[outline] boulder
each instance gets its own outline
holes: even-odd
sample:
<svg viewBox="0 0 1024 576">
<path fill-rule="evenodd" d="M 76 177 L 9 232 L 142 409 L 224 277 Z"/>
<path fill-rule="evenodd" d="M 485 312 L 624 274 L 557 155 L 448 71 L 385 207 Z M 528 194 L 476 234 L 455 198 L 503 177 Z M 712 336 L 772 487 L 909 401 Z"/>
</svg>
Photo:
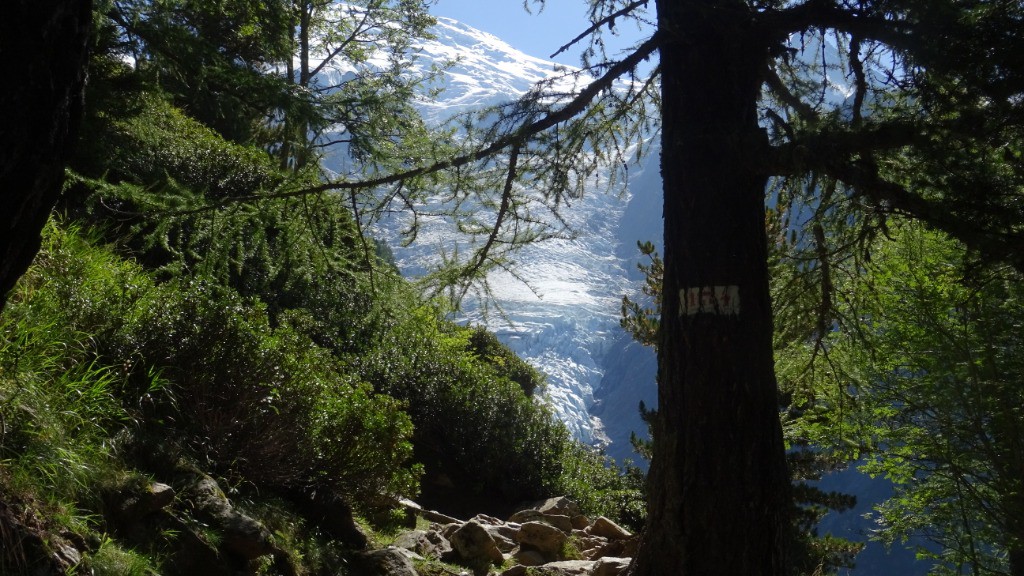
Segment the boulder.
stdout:
<svg viewBox="0 0 1024 576">
<path fill-rule="evenodd" d="M 450 541 L 453 548 L 462 562 L 471 567 L 477 567 L 489 564 L 499 564 L 504 561 L 504 557 L 494 540 L 483 526 L 474 521 L 469 521 L 456 530 L 451 534 Z"/>
<path fill-rule="evenodd" d="M 202 473 L 188 489 L 188 495 L 195 506 L 197 513 L 209 520 L 221 535 L 223 548 L 245 560 L 250 560 L 273 553 L 275 549 L 270 531 L 256 520 L 236 510 L 215 481 L 208 476 Z"/>
<path fill-rule="evenodd" d="M 569 516 L 556 514 L 543 514 L 541 517 L 541 521 L 545 522 L 553 526 L 566 533 L 570 533 L 573 529 L 573 525 Z"/>
<path fill-rule="evenodd" d="M 460 520 L 436 511 L 426 509 L 422 509 L 419 513 L 421 517 L 430 522 L 443 525 L 454 524 L 461 524 Z"/>
<path fill-rule="evenodd" d="M 114 505 L 114 510 L 118 522 L 125 526 L 130 526 L 152 513 L 162 509 L 172 503 L 176 494 L 173 488 L 165 484 L 159 483 L 151 483 L 140 489 L 132 487 L 124 487 L 116 497 L 118 501 Z"/>
<path fill-rule="evenodd" d="M 531 569 L 539 576 L 589 576 L 592 572 L 596 563 L 592 561 L 571 560 L 573 561 L 566 561 L 552 562 Z"/>
<path fill-rule="evenodd" d="M 594 535 L 603 537 L 612 540 L 622 540 L 630 538 L 632 535 L 629 531 L 619 526 L 604 516 L 599 516 L 593 523 L 590 528 L 589 532 Z"/>
<path fill-rule="evenodd" d="M 563 515 L 571 517 L 582 514 L 579 507 L 576 503 L 566 497 L 562 496 L 535 502 L 521 508 L 521 510 L 531 509 L 536 510 L 544 514 Z"/>
<path fill-rule="evenodd" d="M 523 523 L 533 521 L 541 521 L 545 515 L 536 509 L 525 509 L 516 512 L 508 518 L 510 522 L 519 523 Z"/>
<path fill-rule="evenodd" d="M 617 576 L 625 571 L 631 562 L 631 558 L 604 557 L 596 561 L 591 576 Z"/>
<path fill-rule="evenodd" d="M 470 520 L 485 526 L 498 526 L 504 524 L 503 520 L 484 514 L 478 514 Z"/>
<path fill-rule="evenodd" d="M 590 522 L 589 518 L 583 515 L 576 515 L 571 517 L 571 525 L 574 530 L 582 530 L 589 526 Z"/>
<path fill-rule="evenodd" d="M 498 526 L 484 526 L 484 528 L 495 542 L 499 550 L 503 553 L 511 553 L 517 546 L 515 539 L 518 530 L 506 526 L 500 525 Z"/>
<path fill-rule="evenodd" d="M 617 540 L 607 541 L 602 545 L 591 548 L 585 548 L 585 552 L 582 554 L 584 558 L 593 559 L 597 559 L 603 557 L 633 557 L 636 552 L 639 540 L 638 538 L 634 537 L 626 540 Z"/>
<path fill-rule="evenodd" d="M 355 521 L 352 508 L 343 497 L 329 490 L 318 490 L 312 494 L 298 493 L 293 495 L 293 502 L 299 510 L 307 519 L 334 539 L 339 541 L 349 548 L 360 550 L 366 550 L 369 544 L 369 537 Z"/>
<path fill-rule="evenodd" d="M 568 536 L 560 530 L 546 523 L 533 521 L 522 524 L 516 536 L 516 540 L 522 545 L 536 550 L 548 557 L 555 557 L 561 550 Z"/>
<path fill-rule="evenodd" d="M 446 538 L 436 531 L 430 531 L 414 530 L 400 535 L 392 545 L 399 548 L 409 550 L 418 554 L 424 557 L 439 559 L 446 556 L 451 553 L 453 549 L 451 544 Z"/>
<path fill-rule="evenodd" d="M 546 557 L 536 550 L 525 548 L 521 548 L 514 552 L 512 556 L 515 561 L 524 566 L 538 566 L 544 564 L 546 561 Z"/>
<path fill-rule="evenodd" d="M 388 547 L 383 549 L 363 553 L 361 557 L 365 576 L 419 576 L 409 558 L 400 549 L 393 547 Z"/>
</svg>

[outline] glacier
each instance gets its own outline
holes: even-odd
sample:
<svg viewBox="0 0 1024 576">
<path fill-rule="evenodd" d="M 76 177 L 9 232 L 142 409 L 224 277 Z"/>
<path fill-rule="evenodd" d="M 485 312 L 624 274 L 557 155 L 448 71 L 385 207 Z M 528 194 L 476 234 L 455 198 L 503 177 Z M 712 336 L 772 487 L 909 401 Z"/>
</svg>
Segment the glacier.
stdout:
<svg viewBox="0 0 1024 576">
<path fill-rule="evenodd" d="M 514 274 L 498 270 L 488 276 L 491 293 L 483 300 L 466 298 L 457 318 L 462 322 L 485 326 L 546 376 L 543 398 L 574 436 L 589 444 L 607 448 L 613 441 L 604 433 L 601 419 L 590 412 L 607 370 L 604 361 L 612 345 L 623 333 L 618 324 L 621 297 L 638 291 L 637 279 L 628 272 L 634 265 L 622 255 L 619 226 L 635 194 L 627 190 L 610 190 L 601 175 L 596 176 L 583 198 L 569 199 L 561 213 L 572 232 L 570 237 L 552 239 L 523 248 L 514 255 Z M 428 122 L 438 124 L 455 115 L 514 100 L 543 80 L 553 80 L 568 92 L 579 81 L 573 68 L 524 54 L 498 38 L 448 18 L 438 17 L 432 38 L 418 44 L 413 73 L 423 73 L 432 66 L 451 62 L 434 87 L 443 89 L 437 97 L 417 101 L 417 107 Z M 407 215 L 392 213 L 373 225 L 373 234 L 389 243 L 402 274 L 414 278 L 435 267 L 440 253 L 449 253 L 464 242 L 444 221 L 427 219 L 413 244 L 402 247 L 399 233 L 407 222 Z M 340 66 L 324 70 L 327 83 L 352 72 Z M 344 171 L 344 159 L 328 159 L 327 168 Z M 660 212 L 657 235 L 660 239 Z"/>
</svg>

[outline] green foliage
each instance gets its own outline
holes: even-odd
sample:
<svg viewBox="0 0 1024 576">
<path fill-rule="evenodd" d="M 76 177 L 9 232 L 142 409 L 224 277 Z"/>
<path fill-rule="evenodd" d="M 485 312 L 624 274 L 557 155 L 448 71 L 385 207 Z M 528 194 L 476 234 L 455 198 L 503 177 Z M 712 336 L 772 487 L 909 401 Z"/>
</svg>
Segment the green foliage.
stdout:
<svg viewBox="0 0 1024 576">
<path fill-rule="evenodd" d="M 532 396 L 534 392 L 543 382 L 542 376 L 531 366 L 519 357 L 509 348 L 500 343 L 497 336 L 481 327 L 474 329 L 470 337 L 469 344 L 471 351 L 487 363 L 492 365 L 514 382 L 518 384 L 526 396 Z"/>
<path fill-rule="evenodd" d="M 111 539 L 107 538 L 102 541 L 98 550 L 86 559 L 85 564 L 90 571 L 97 576 L 152 576 L 159 573 L 147 557 L 131 550 L 123 548 Z"/>
<path fill-rule="evenodd" d="M 620 326 L 631 334 L 634 340 L 646 346 L 657 348 L 658 344 L 660 320 L 660 312 L 662 304 L 661 291 L 661 284 L 664 272 L 664 263 L 651 242 L 643 242 L 637 241 L 637 246 L 640 252 L 650 260 L 649 264 L 638 263 L 637 267 L 644 276 L 645 282 L 641 289 L 644 296 L 651 301 L 646 305 L 633 300 L 627 296 L 623 296 L 620 315 Z"/>
<path fill-rule="evenodd" d="M 486 491 L 509 503 L 544 495 L 544 491 L 558 476 L 558 454 L 567 432 L 544 407 L 526 396 L 521 386 L 510 378 L 502 363 L 481 359 L 472 341 L 475 331 L 442 321 L 440 310 L 428 305 L 419 305 L 405 310 L 367 353 L 356 359 L 360 374 L 378 390 L 408 402 L 408 409 L 416 428 L 415 434 L 418 456 L 430 470 L 436 463 L 445 462 L 445 471 L 472 493 L 481 494 Z M 516 367 L 518 374 L 529 373 Z"/>
<path fill-rule="evenodd" d="M 356 351 L 375 329 L 382 313 L 373 291 L 386 289 L 396 281 L 393 268 L 377 260 L 376 245 L 362 239 L 349 213 L 332 197 L 305 197 L 229 205 L 215 210 L 189 210 L 224 196 L 248 195 L 280 184 L 286 179 L 263 152 L 224 141 L 218 135 L 157 98 L 145 97 L 137 99 L 137 110 L 109 123 L 100 133 L 100 152 L 94 159 L 82 158 L 77 166 L 86 174 L 73 177 L 72 190 L 85 197 L 82 203 L 86 218 L 110 229 L 109 236 L 150 267 L 159 268 L 162 277 L 206 277 L 265 303 L 274 324 L 287 320 L 312 337 L 317 344 L 339 351 Z"/>
<path fill-rule="evenodd" d="M 577 503 L 586 514 L 607 516 L 636 533 L 642 531 L 646 517 L 645 496 L 645 474 L 638 468 L 627 463 L 622 469 L 615 462 L 590 448 L 575 442 L 567 442 L 563 447 L 560 458 L 562 469 L 555 489 L 555 493 L 564 494 Z"/>
<path fill-rule="evenodd" d="M 230 140 L 238 142 L 248 141 L 273 107 L 287 96 L 287 88 L 283 80 L 265 72 L 265 67 L 283 60 L 289 55 L 290 1 L 219 0 L 210 2 L 195 0 L 130 0 L 110 3 L 98 17 L 101 27 L 109 31 L 100 45 L 116 55 L 129 55 L 135 59 L 138 74 L 149 85 L 171 94 L 177 104 Z"/>
<path fill-rule="evenodd" d="M 149 189 L 153 193 L 146 199 L 161 208 L 182 207 L 174 204 L 175 183 L 212 199 L 250 195 L 262 190 L 270 190 L 280 185 L 285 179 L 266 154 L 259 149 L 230 142 L 219 133 L 207 127 L 153 93 L 127 94 L 119 92 L 108 96 L 110 101 L 93 101 L 91 105 L 92 115 L 89 126 L 94 142 L 80 154 L 76 164 L 83 173 L 93 176 L 104 176 L 108 181 L 129 183 Z M 108 73 L 114 77 L 102 79 L 108 83 L 115 82 L 121 77 L 130 75 L 129 71 L 114 69 Z M 173 198 L 160 198 L 170 192 Z M 137 210 L 147 205 L 128 207 Z"/>
<path fill-rule="evenodd" d="M 116 367 L 129 395 L 117 395 L 121 403 L 135 406 L 144 398 L 144 426 L 176 437 L 218 472 L 264 486 L 301 489 L 324 486 L 369 502 L 389 493 L 414 493 L 417 468 L 409 468 L 411 425 L 396 400 L 372 393 L 367 386 L 342 370 L 332 355 L 289 327 L 271 328 L 265 309 L 215 285 L 195 280 L 155 285 L 142 270 L 63 232 L 51 231 L 51 244 L 30 276 L 13 314 L 43 312 L 57 324 L 82 335 L 83 354 Z M 166 382 L 166 393 L 156 394 L 151 383 L 157 370 Z"/>
<path fill-rule="evenodd" d="M 879 239 L 873 244 L 871 263 L 863 269 L 861 281 L 842 287 L 849 294 L 838 313 L 859 319 L 858 324 L 830 333 L 819 347 L 829 366 L 812 375 L 819 381 L 815 431 L 823 441 L 831 437 L 838 450 L 852 457 L 866 457 L 864 471 L 890 479 L 897 485 L 897 495 L 877 507 L 878 537 L 888 542 L 921 535 L 938 545 L 937 551 L 921 549 L 918 554 L 938 560 L 935 573 L 960 573 L 967 568 L 981 574 L 1002 574 L 1007 568 L 1006 551 L 1021 550 L 1022 485 L 1020 447 L 1024 441 L 1024 399 L 1018 382 L 1022 372 L 1020 330 L 1024 311 L 1019 274 L 1007 267 L 980 263 L 960 246 L 939 234 L 908 223 L 890 226 L 890 239 Z"/>
</svg>

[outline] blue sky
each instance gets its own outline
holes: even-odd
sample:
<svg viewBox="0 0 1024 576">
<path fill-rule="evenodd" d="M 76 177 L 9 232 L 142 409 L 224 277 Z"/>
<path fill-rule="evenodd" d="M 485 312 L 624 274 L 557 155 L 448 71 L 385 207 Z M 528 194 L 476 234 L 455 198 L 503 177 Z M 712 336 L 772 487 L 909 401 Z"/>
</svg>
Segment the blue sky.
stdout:
<svg viewBox="0 0 1024 576">
<path fill-rule="evenodd" d="M 530 1 L 532 15 L 523 9 L 523 0 L 437 0 L 431 11 L 433 15 L 450 17 L 496 36 L 518 49 L 530 55 L 546 59 L 563 45 L 586 29 L 589 25 L 587 18 L 587 2 L 583 0 L 548 0 L 542 12 Z M 579 65 L 578 49 L 557 58 L 559 62 L 571 65 Z M 638 33 L 633 32 L 632 39 L 638 38 Z M 634 30 L 621 30 L 624 34 Z M 631 26 L 622 26 L 622 28 L 636 28 Z"/>
</svg>

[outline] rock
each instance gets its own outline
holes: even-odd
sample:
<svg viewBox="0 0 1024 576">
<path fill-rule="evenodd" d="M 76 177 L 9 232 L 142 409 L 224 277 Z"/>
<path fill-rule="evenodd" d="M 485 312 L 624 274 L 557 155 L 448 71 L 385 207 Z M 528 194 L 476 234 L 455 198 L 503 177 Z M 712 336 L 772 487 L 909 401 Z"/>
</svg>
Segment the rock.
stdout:
<svg viewBox="0 0 1024 576">
<path fill-rule="evenodd" d="M 564 515 L 571 517 L 582 514 L 577 503 L 563 496 L 559 497 L 551 498 L 533 503 L 524 508 L 536 510 L 544 514 Z"/>
<path fill-rule="evenodd" d="M 418 576 L 416 571 L 411 561 L 400 549 L 393 547 L 363 553 L 362 562 L 366 576 Z"/>
<path fill-rule="evenodd" d="M 523 523 L 533 521 L 542 521 L 544 514 L 534 509 L 525 509 L 517 512 L 508 518 L 510 522 Z"/>
<path fill-rule="evenodd" d="M 423 509 L 419 515 L 428 521 L 444 525 L 451 524 L 462 524 L 459 520 L 436 511 Z"/>
<path fill-rule="evenodd" d="M 571 561 L 565 561 L 553 562 L 532 568 L 538 576 L 589 576 L 592 572 L 596 564 L 594 561 L 584 561 L 575 560 Z"/>
<path fill-rule="evenodd" d="M 451 545 L 463 562 L 470 567 L 477 567 L 489 564 L 501 564 L 504 560 L 504 556 L 493 539 L 484 527 L 474 521 L 469 521 L 453 532 L 450 538 Z"/>
<path fill-rule="evenodd" d="M 483 526 L 494 541 L 499 550 L 503 553 L 511 553 L 516 547 L 515 536 L 518 531 L 504 526 Z"/>
<path fill-rule="evenodd" d="M 632 535 L 629 531 L 617 525 L 606 517 L 600 516 L 592 524 L 590 530 L 591 534 L 607 538 L 610 540 L 622 540 L 630 538 Z"/>
<path fill-rule="evenodd" d="M 590 525 L 590 519 L 583 515 L 576 515 L 571 517 L 571 525 L 574 530 L 582 530 Z"/>
<path fill-rule="evenodd" d="M 127 486 L 123 488 L 114 496 L 113 510 L 117 524 L 123 527 L 130 527 L 152 513 L 161 510 L 173 502 L 176 494 L 173 488 L 165 484 L 159 483 L 153 483 L 145 486 Z"/>
<path fill-rule="evenodd" d="M 470 520 L 485 526 L 498 526 L 504 524 L 504 522 L 497 518 L 484 514 L 478 514 Z"/>
<path fill-rule="evenodd" d="M 441 534 L 446 538 L 450 540 L 452 535 L 456 531 L 463 526 L 463 523 L 459 522 L 452 523 L 446 524 L 437 528 L 437 531 Z M 433 524 L 432 527 L 433 530 Z"/>
<path fill-rule="evenodd" d="M 605 557 L 596 561 L 591 576 L 617 576 L 626 570 L 631 562 L 630 558 Z"/>
<path fill-rule="evenodd" d="M 304 514 L 308 518 L 317 526 L 350 548 L 358 550 L 365 550 L 369 542 L 369 537 L 355 521 L 351 506 L 340 496 L 328 490 L 320 490 L 313 494 L 296 497 L 295 502 Z"/>
<path fill-rule="evenodd" d="M 259 522 L 235 510 L 230 502 L 213 479 L 205 475 L 200 475 L 197 482 L 190 486 L 188 491 L 198 513 L 208 519 L 221 535 L 223 548 L 229 552 L 247 560 L 254 559 L 264 555 L 271 554 L 274 550 L 271 533 Z"/>
<path fill-rule="evenodd" d="M 567 539 L 567 535 L 551 525 L 540 522 L 527 522 L 522 524 L 515 538 L 520 543 L 534 549 L 549 557 L 554 557 L 559 553 Z"/>
<path fill-rule="evenodd" d="M 423 509 L 419 504 L 407 498 L 402 497 L 395 499 L 394 503 L 404 511 L 404 519 L 403 526 L 410 528 L 415 528 L 417 522 L 417 518 L 422 514 Z"/>
<path fill-rule="evenodd" d="M 436 531 L 428 531 L 416 530 L 402 534 L 394 541 L 393 546 L 415 552 L 422 556 L 436 559 L 440 559 L 451 553 L 453 549 L 451 544 L 446 538 Z"/>
<path fill-rule="evenodd" d="M 542 514 L 541 520 L 557 528 L 563 532 L 568 533 L 572 532 L 573 526 L 570 517 L 565 515 L 553 514 Z"/>
<path fill-rule="evenodd" d="M 583 558 L 596 559 L 603 557 L 631 557 L 635 555 L 638 539 L 632 538 L 627 540 L 619 540 L 607 541 L 603 544 L 592 548 L 588 547 L 583 554 Z"/>
<path fill-rule="evenodd" d="M 528 573 L 526 565 L 516 565 L 502 572 L 501 572 L 499 576 L 527 576 Z"/>
<path fill-rule="evenodd" d="M 539 552 L 535 550 L 527 548 L 521 548 L 513 553 L 513 557 L 515 561 L 524 566 L 538 566 L 544 564 L 546 561 L 545 557 Z"/>
<path fill-rule="evenodd" d="M 573 529 L 573 525 L 569 516 L 560 514 L 548 514 L 532 509 L 527 509 L 515 513 L 509 518 L 510 522 L 522 523 L 531 522 L 545 522 L 567 533 Z"/>
<path fill-rule="evenodd" d="M 69 571 L 80 564 L 82 560 L 81 552 L 74 546 L 68 542 L 57 541 L 50 544 L 54 548 L 52 553 L 56 565 L 69 567 Z"/>
</svg>

